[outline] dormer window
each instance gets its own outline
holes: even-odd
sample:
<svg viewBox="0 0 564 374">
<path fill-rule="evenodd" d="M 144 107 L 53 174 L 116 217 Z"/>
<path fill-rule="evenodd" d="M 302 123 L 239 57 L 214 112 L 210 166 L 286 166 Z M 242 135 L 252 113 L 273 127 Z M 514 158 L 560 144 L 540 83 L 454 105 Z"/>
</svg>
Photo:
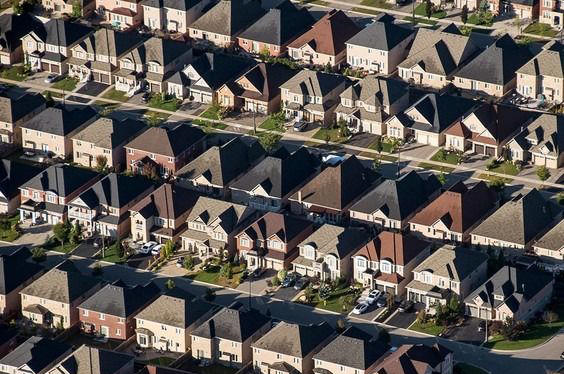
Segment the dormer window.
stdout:
<svg viewBox="0 0 564 374">
<path fill-rule="evenodd" d="M 392 272 L 392 265 L 390 262 L 386 261 L 382 261 L 380 264 L 380 271 L 384 273 L 388 273 L 388 274 Z"/>
<path fill-rule="evenodd" d="M 356 263 L 357 267 L 362 268 L 366 268 L 366 264 L 367 262 L 364 258 L 360 257 L 358 259 L 357 257 Z"/>
</svg>

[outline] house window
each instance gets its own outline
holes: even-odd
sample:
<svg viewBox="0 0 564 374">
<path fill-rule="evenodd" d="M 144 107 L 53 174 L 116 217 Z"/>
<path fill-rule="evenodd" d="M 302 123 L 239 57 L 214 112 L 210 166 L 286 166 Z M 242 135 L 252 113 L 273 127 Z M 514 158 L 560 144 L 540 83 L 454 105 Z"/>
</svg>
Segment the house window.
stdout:
<svg viewBox="0 0 564 374">
<path fill-rule="evenodd" d="M 134 154 L 134 150 L 132 149 L 128 149 L 128 154 Z"/>
<path fill-rule="evenodd" d="M 156 158 L 155 154 L 152 154 L 151 152 L 150 157 L 152 160 L 155 160 Z"/>
<path fill-rule="evenodd" d="M 99 319 L 101 320 L 105 320 L 105 315 L 102 313 L 99 314 Z"/>
<path fill-rule="evenodd" d="M 250 247 L 250 243 L 248 239 L 246 238 L 240 238 L 240 242 L 241 246 L 246 247 Z"/>
<path fill-rule="evenodd" d="M 121 336 L 121 329 L 117 328 L 116 331 L 116 336 Z"/>
<path fill-rule="evenodd" d="M 89 315 L 89 311 L 87 310 L 83 310 L 83 316 L 88 316 Z"/>
</svg>

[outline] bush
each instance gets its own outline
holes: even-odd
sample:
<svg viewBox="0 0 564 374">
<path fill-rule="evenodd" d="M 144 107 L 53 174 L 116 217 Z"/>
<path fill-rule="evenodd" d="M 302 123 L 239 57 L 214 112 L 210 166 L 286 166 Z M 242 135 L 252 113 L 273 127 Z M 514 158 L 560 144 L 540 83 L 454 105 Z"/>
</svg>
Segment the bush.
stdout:
<svg viewBox="0 0 564 374">
<path fill-rule="evenodd" d="M 31 250 L 32 255 L 32 259 L 36 262 L 41 262 L 45 260 L 46 258 L 46 253 L 44 249 L 39 247 L 36 247 Z"/>
<path fill-rule="evenodd" d="M 277 275 L 277 279 L 281 282 L 285 279 L 287 275 L 287 271 L 284 269 L 282 269 L 278 271 Z"/>
<path fill-rule="evenodd" d="M 193 256 L 189 255 L 187 256 L 186 256 L 183 263 L 183 267 L 187 270 L 192 270 L 194 266 L 194 261 Z"/>
<path fill-rule="evenodd" d="M 538 178 L 542 181 L 546 181 L 549 177 L 550 179 L 551 174 L 547 167 L 545 166 L 541 166 L 537 169 L 537 173 L 536 171 Z"/>
<path fill-rule="evenodd" d="M 558 192 L 556 196 L 556 200 L 560 205 L 564 205 L 564 192 Z"/>
<path fill-rule="evenodd" d="M 526 324 L 522 321 L 517 321 L 510 317 L 508 317 L 501 327 L 500 333 L 506 340 L 513 341 L 518 340 L 520 336 L 526 332 L 527 328 Z"/>
<path fill-rule="evenodd" d="M 103 270 L 100 264 L 96 263 L 92 269 L 92 275 L 94 276 L 98 276 L 102 275 L 103 271 Z"/>
<path fill-rule="evenodd" d="M 228 279 L 232 279 L 232 265 L 229 263 L 227 263 L 223 265 L 220 270 L 220 276 L 225 278 Z"/>
<path fill-rule="evenodd" d="M 271 281 L 272 286 L 275 287 L 279 286 L 281 282 L 278 276 L 274 276 Z"/>
</svg>

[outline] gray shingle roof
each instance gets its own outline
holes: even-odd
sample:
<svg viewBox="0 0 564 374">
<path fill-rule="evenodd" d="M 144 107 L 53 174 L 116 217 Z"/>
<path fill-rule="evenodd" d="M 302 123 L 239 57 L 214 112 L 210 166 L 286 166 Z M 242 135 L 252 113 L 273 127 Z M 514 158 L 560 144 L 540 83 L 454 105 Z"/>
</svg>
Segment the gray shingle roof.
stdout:
<svg viewBox="0 0 564 374">
<path fill-rule="evenodd" d="M 147 37 L 135 31 L 122 32 L 107 28 L 102 27 L 78 44 L 89 53 L 97 54 L 114 57 L 119 57 L 141 43 L 145 41 Z"/>
<path fill-rule="evenodd" d="M 315 231 L 308 237 L 302 241 L 299 246 L 312 245 L 319 253 L 326 254 L 333 254 L 337 256 L 337 258 L 342 259 L 358 249 L 369 240 L 370 236 L 368 232 L 362 228 L 353 228 L 355 227 L 345 228 L 329 224 L 323 224 L 320 228 Z"/>
<path fill-rule="evenodd" d="M 69 47 L 80 40 L 84 38 L 94 30 L 91 28 L 82 24 L 68 21 L 61 19 L 51 19 L 44 24 L 44 32 L 39 33 L 45 43 L 62 47 Z"/>
<path fill-rule="evenodd" d="M 152 282 L 142 285 L 127 286 L 122 281 L 117 281 L 104 287 L 82 303 L 79 307 L 86 310 L 98 312 L 118 317 L 127 318 L 137 311 L 146 304 L 159 295 L 160 289 Z"/>
<path fill-rule="evenodd" d="M 545 200 L 538 190 L 533 189 L 524 195 L 518 195 L 512 200 L 504 204 L 475 228 L 470 234 L 477 235 L 510 243 L 516 243 L 522 245 L 526 245 L 545 229 L 549 226 L 557 214 L 556 207 L 549 202 Z"/>
<path fill-rule="evenodd" d="M 544 46 L 542 51 L 523 66 L 517 70 L 517 73 L 536 76 L 538 75 L 542 75 L 560 78 L 564 78 L 564 46 L 557 41 L 550 41 Z"/>
<path fill-rule="evenodd" d="M 307 325 L 293 324 L 285 322 L 281 322 L 251 346 L 261 349 L 290 356 L 304 358 L 325 341 L 334 334 L 334 329 L 325 321 L 317 325 Z"/>
<path fill-rule="evenodd" d="M 133 371 L 133 364 L 134 356 L 119 352 L 90 347 L 83 345 L 65 359 L 50 372 L 52 374 L 114 374 L 118 372 L 125 372 L 124 368 L 130 366 Z"/>
<path fill-rule="evenodd" d="M 26 365 L 35 373 L 43 372 L 56 360 L 65 354 L 71 351 L 71 347 L 68 344 L 49 339 L 36 336 L 32 336 L 0 360 L 0 365 L 5 365 L 17 368 Z"/>
<path fill-rule="evenodd" d="M 182 11 L 187 11 L 200 4 L 204 0 L 144 0 L 140 2 L 142 5 L 155 8 L 165 8 L 174 9 Z"/>
<path fill-rule="evenodd" d="M 0 250 L 0 294 L 5 296 L 20 286 L 26 281 L 43 271 L 43 267 L 31 261 L 27 261 L 31 259 L 31 251 L 26 247 L 19 247 L 9 250 L 5 250 L 3 246 Z"/>
<path fill-rule="evenodd" d="M 310 70 L 302 70 L 289 80 L 280 86 L 281 89 L 288 89 L 292 93 L 296 93 L 311 96 L 324 96 L 340 85 L 345 83 L 348 80 L 342 75 Z"/>
<path fill-rule="evenodd" d="M 538 241 L 534 245 L 535 247 L 557 251 L 562 250 L 564 246 L 564 219 L 561 219 L 557 224 L 553 226 L 550 230 L 540 237 Z"/>
<path fill-rule="evenodd" d="M 407 93 L 407 87 L 405 83 L 401 81 L 393 79 L 388 79 L 381 77 L 370 75 L 350 86 L 346 90 L 341 93 L 340 97 L 350 99 L 355 101 L 359 100 L 368 105 L 379 107 L 392 105 Z"/>
<path fill-rule="evenodd" d="M 219 219 L 218 224 L 228 233 L 232 232 L 247 216 L 252 209 L 244 205 L 237 204 L 226 201 L 204 197 L 200 197 L 192 209 L 186 221 L 193 221 L 197 219 L 201 220 L 206 224 L 210 224 L 217 219 Z"/>
<path fill-rule="evenodd" d="M 20 193 L 19 187 L 41 172 L 42 169 L 26 163 L 21 163 L 5 159 L 0 160 L 0 192 L 4 197 L 0 197 L 0 201 L 6 202 L 19 195 Z"/>
<path fill-rule="evenodd" d="M 22 128 L 40 131 L 54 135 L 65 136 L 71 133 L 89 121 L 93 120 L 97 116 L 97 112 L 90 106 L 83 106 L 76 109 L 69 109 L 66 107 L 51 107 L 46 109 L 25 123 L 21 125 Z"/>
<path fill-rule="evenodd" d="M 388 19 L 387 17 L 382 19 L 382 21 L 377 21 L 370 24 L 345 43 L 384 51 L 390 51 L 399 44 L 411 35 L 414 31 L 404 26 L 393 23 L 394 18 Z"/>
<path fill-rule="evenodd" d="M 96 146 L 107 149 L 113 149 L 137 135 L 141 131 L 147 128 L 144 122 L 128 118 L 126 118 L 120 121 L 113 119 L 101 117 L 85 127 L 85 128 L 75 135 L 74 134 L 73 139 L 80 140 L 85 142 L 92 143 Z"/>
<path fill-rule="evenodd" d="M 230 1 L 222 0 L 194 22 L 189 28 L 223 35 L 232 36 L 236 35 L 262 16 L 265 13 L 261 6 L 260 1 L 256 0 L 250 0 L 246 1 L 240 0 L 232 0 Z"/>
<path fill-rule="evenodd" d="M 454 247 L 449 245 L 445 245 L 435 251 L 413 270 L 415 272 L 429 271 L 438 276 L 445 277 L 457 281 L 462 281 L 477 268 L 488 260 L 488 256 L 485 253 L 461 247 Z"/>
<path fill-rule="evenodd" d="M 47 102 L 41 94 L 34 94 L 17 92 L 4 92 L 0 94 L 0 117 L 5 122 L 14 123 L 43 105 Z"/>
<path fill-rule="evenodd" d="M 164 39 L 156 37 L 151 37 L 142 44 L 139 45 L 121 58 L 129 58 L 137 64 L 146 64 L 150 62 L 157 62 L 163 67 L 167 66 L 176 59 L 186 53 L 190 49 L 189 45 L 184 42 L 171 39 Z"/>
<path fill-rule="evenodd" d="M 21 46 L 21 38 L 23 37 L 31 31 L 40 32 L 43 28 L 43 24 L 35 17 L 28 13 L 20 15 L 16 15 L 14 12 L 9 14 L 4 14 L 0 15 L 0 47 L 5 51 L 11 53 Z"/>
<path fill-rule="evenodd" d="M 38 174 L 27 182 L 22 185 L 21 188 L 29 188 L 44 191 L 51 191 L 62 197 L 67 196 L 86 184 L 92 182 L 99 177 L 99 174 L 91 170 L 71 166 L 64 164 L 57 164 L 51 166 Z"/>
<path fill-rule="evenodd" d="M 522 148 L 531 152 L 545 152 L 554 157 L 559 157 L 564 151 L 564 118 L 558 115 L 543 113 L 529 125 L 525 130 L 514 138 Z"/>
</svg>

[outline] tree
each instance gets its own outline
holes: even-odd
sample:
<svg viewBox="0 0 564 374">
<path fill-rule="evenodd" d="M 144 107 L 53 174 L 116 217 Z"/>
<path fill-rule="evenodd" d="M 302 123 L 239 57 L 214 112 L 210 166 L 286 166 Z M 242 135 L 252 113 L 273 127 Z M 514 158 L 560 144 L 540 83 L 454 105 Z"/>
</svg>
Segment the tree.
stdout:
<svg viewBox="0 0 564 374">
<path fill-rule="evenodd" d="M 186 256 L 183 263 L 183 267 L 187 270 L 192 270 L 194 266 L 194 260 L 192 255 L 187 255 L 189 256 Z"/>
<path fill-rule="evenodd" d="M 445 149 L 441 148 L 437 153 L 437 160 L 441 162 L 445 162 L 447 157 L 447 151 L 446 153 Z"/>
<path fill-rule="evenodd" d="M 340 136 L 346 138 L 348 138 L 350 135 L 350 130 L 348 126 L 346 121 L 342 119 L 340 119 L 337 124 L 338 124 Z"/>
<path fill-rule="evenodd" d="M 75 0 L 72 4 L 72 11 L 71 16 L 74 18 L 80 18 L 82 15 L 82 6 L 80 2 L 81 1 Z"/>
<path fill-rule="evenodd" d="M 381 136 L 378 136 L 376 142 L 375 149 L 380 155 L 383 150 L 383 145 Z"/>
<path fill-rule="evenodd" d="M 536 173 L 538 177 L 541 181 L 546 181 L 549 177 L 550 179 L 551 174 L 550 172 L 546 166 L 541 166 L 537 169 Z"/>
<path fill-rule="evenodd" d="M 441 184 L 442 185 L 446 184 L 447 180 L 446 176 L 443 170 L 442 169 L 440 173 L 437 177 L 437 179 Z"/>
<path fill-rule="evenodd" d="M 33 261 L 37 262 L 41 262 L 45 260 L 46 258 L 46 253 L 44 249 L 40 247 L 36 247 L 31 250 L 32 256 Z"/>
<path fill-rule="evenodd" d="M 70 229 L 68 222 L 69 221 L 63 221 L 58 223 L 53 226 L 53 233 L 55 237 L 61 244 L 61 249 L 65 248 L 64 247 L 64 243 L 68 240 Z"/>
<path fill-rule="evenodd" d="M 44 95 L 44 96 L 46 102 L 46 106 L 48 107 L 52 107 L 54 104 L 54 99 L 53 99 L 51 91 L 47 91 Z"/>
<path fill-rule="evenodd" d="M 20 15 L 24 12 L 24 7 L 21 0 L 12 0 L 12 7 L 13 11 L 15 14 Z"/>
<path fill-rule="evenodd" d="M 70 242 L 75 245 L 79 243 L 82 232 L 82 229 L 77 220 L 70 231 L 69 236 Z"/>
<path fill-rule="evenodd" d="M 175 245 L 173 241 L 172 240 L 168 240 L 163 247 L 161 251 L 161 256 L 165 258 L 169 258 L 173 253 L 175 248 Z"/>
<path fill-rule="evenodd" d="M 418 323 L 423 324 L 425 324 L 427 321 L 427 314 L 425 310 L 426 309 L 422 309 L 417 313 L 417 317 L 416 318 Z"/>
<path fill-rule="evenodd" d="M 318 296 L 321 301 L 323 301 L 324 306 L 326 306 L 327 301 L 331 295 L 331 287 L 328 285 L 325 284 L 320 287 L 318 292 Z"/>
<path fill-rule="evenodd" d="M 373 158 L 372 165 L 372 169 L 376 171 L 377 170 L 381 167 L 381 158 L 379 157 L 374 159 Z"/>
<path fill-rule="evenodd" d="M 564 192 L 558 192 L 556 196 L 556 200 L 560 205 L 564 205 Z"/>
<path fill-rule="evenodd" d="M 501 192 L 505 186 L 505 181 L 503 178 L 496 176 L 492 176 L 489 181 L 488 184 L 489 187 L 498 192 Z"/>
<path fill-rule="evenodd" d="M 508 317 L 507 318 L 502 325 L 500 333 L 507 340 L 514 341 L 518 339 L 524 333 L 525 333 L 527 328 L 525 323 L 522 321 L 516 321 L 514 318 Z"/>
<path fill-rule="evenodd" d="M 171 290 L 175 288 L 175 283 L 173 279 L 168 279 L 165 283 L 165 287 L 169 290 Z"/>
<path fill-rule="evenodd" d="M 103 270 L 102 266 L 98 263 L 97 263 L 93 266 L 92 271 L 92 275 L 94 276 L 98 276 L 102 275 L 103 271 Z"/>
<path fill-rule="evenodd" d="M 306 302 L 310 304 L 313 299 L 314 294 L 313 290 L 313 287 L 311 283 L 309 283 L 306 287 L 304 291 L 304 297 Z"/>
<path fill-rule="evenodd" d="M 220 272 L 220 276 L 227 279 L 231 279 L 232 277 L 232 266 L 230 263 L 226 263 L 221 267 Z"/>
<path fill-rule="evenodd" d="M 102 155 L 98 155 L 97 157 L 96 155 L 96 164 L 95 169 L 100 173 L 104 172 L 106 170 L 107 164 L 107 160 L 106 156 Z"/>
<path fill-rule="evenodd" d="M 282 136 L 278 134 L 274 133 L 267 132 L 263 132 L 258 135 L 259 144 L 260 143 L 267 153 L 271 153 L 275 150 L 276 150 L 279 144 L 280 140 Z"/>
<path fill-rule="evenodd" d="M 324 67 L 324 72 L 329 73 L 333 72 L 332 71 L 332 67 L 330 63 L 328 61 L 327 63 Z"/>
<path fill-rule="evenodd" d="M 425 15 L 426 15 L 428 19 L 430 19 L 434 11 L 434 6 L 431 0 L 425 0 Z"/>
<path fill-rule="evenodd" d="M 461 12 L 461 21 L 464 23 L 462 24 L 466 24 L 468 20 L 468 8 L 466 4 L 464 5 L 463 6 Z"/>
<path fill-rule="evenodd" d="M 391 138 L 390 143 L 390 153 L 393 153 L 397 151 L 401 145 L 401 140 L 397 138 Z"/>
</svg>

